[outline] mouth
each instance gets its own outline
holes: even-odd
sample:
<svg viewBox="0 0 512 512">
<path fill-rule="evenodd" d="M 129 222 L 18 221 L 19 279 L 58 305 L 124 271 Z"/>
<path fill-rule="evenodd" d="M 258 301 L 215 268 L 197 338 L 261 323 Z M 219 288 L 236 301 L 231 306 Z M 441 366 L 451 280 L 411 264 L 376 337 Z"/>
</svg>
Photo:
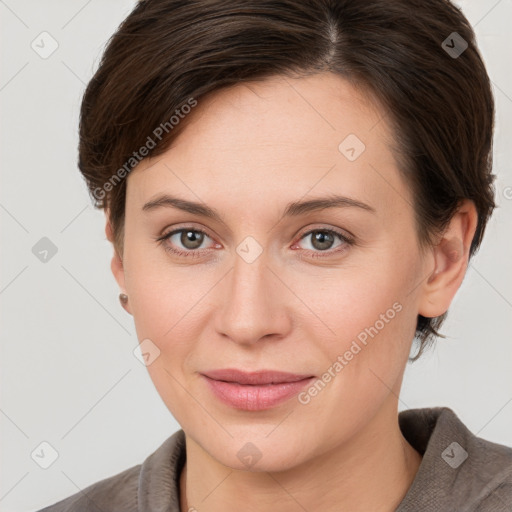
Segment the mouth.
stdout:
<svg viewBox="0 0 512 512">
<path fill-rule="evenodd" d="M 270 371 L 265 371 L 248 373 L 230 369 L 226 370 L 210 371 L 201 375 L 206 382 L 210 391 L 218 400 L 224 404 L 237 409 L 247 411 L 260 411 L 270 409 L 288 401 L 314 380 L 316 376 Z"/>
</svg>

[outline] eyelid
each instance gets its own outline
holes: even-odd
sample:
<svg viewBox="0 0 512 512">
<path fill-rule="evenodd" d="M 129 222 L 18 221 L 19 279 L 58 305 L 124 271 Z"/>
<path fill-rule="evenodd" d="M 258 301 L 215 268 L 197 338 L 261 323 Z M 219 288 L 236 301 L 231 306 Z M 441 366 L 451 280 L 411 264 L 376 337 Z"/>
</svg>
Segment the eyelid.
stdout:
<svg viewBox="0 0 512 512">
<path fill-rule="evenodd" d="M 183 225 L 177 224 L 179 225 L 173 225 L 171 229 L 167 230 L 165 229 L 162 233 L 162 235 L 158 238 L 162 239 L 166 238 L 177 232 L 188 230 L 197 232 L 202 233 L 209 237 L 210 239 L 214 240 L 215 236 L 214 238 L 205 227 L 197 227 L 191 223 L 184 223 Z"/>
<path fill-rule="evenodd" d="M 340 229 L 342 228 L 328 226 L 324 224 L 316 224 L 318 225 L 309 226 L 303 230 L 299 231 L 299 235 L 296 235 L 297 240 L 301 240 L 305 235 L 311 234 L 311 232 L 320 231 L 333 232 L 338 235 L 347 240 L 355 241 L 355 237 L 352 233 L 345 229 Z"/>
</svg>

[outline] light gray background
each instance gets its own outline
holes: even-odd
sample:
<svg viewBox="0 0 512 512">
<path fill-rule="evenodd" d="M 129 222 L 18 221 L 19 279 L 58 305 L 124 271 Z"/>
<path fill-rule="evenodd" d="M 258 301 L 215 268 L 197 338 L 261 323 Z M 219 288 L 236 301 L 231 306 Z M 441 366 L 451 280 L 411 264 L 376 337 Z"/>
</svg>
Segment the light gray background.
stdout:
<svg viewBox="0 0 512 512">
<path fill-rule="evenodd" d="M 135 0 L 5 0 L 0 2 L 2 53 L 0 92 L 2 129 L 0 218 L 2 231 L 0 290 L 2 338 L 1 353 L 1 463 L 0 511 L 35 511 L 140 462 L 180 427 L 163 404 L 144 367 L 133 354 L 137 341 L 132 319 L 118 304 L 118 289 L 110 271 L 111 247 L 104 235 L 104 214 L 93 209 L 76 165 L 77 128 L 80 97 L 98 63 L 104 44 L 133 6 Z M 510 331 L 512 322 L 511 222 L 512 216 L 512 80 L 510 23 L 512 19 L 512 0 L 467 0 L 458 2 L 473 25 L 494 86 L 497 109 L 495 165 L 498 207 L 489 225 L 480 253 L 476 256 L 451 307 L 449 317 L 442 331 L 450 337 L 407 369 L 399 408 L 451 406 L 473 432 L 495 442 L 512 445 L 512 347 Z M 31 47 L 31 43 L 42 31 L 48 31 L 60 46 L 48 59 L 42 59 Z M 45 440 L 58 451 L 58 459 L 47 469 L 40 468 L 30 455 Z M 56 245 L 58 252 L 45 264 L 35 257 L 31 248 L 44 236 Z"/>
</svg>

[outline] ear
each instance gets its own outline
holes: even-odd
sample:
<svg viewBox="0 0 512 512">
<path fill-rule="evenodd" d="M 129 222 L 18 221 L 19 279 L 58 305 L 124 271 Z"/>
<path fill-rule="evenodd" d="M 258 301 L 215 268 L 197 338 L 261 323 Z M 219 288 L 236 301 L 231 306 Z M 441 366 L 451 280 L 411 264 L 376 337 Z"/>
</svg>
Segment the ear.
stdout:
<svg viewBox="0 0 512 512">
<path fill-rule="evenodd" d="M 106 220 L 105 233 L 107 238 L 112 244 L 114 249 L 114 253 L 111 262 L 111 270 L 118 284 L 120 289 L 120 293 L 126 293 L 125 288 L 125 276 L 123 263 L 122 258 L 119 254 L 115 246 L 114 237 L 112 226 L 110 220 L 110 213 L 107 208 L 105 211 Z M 122 304 L 122 306 L 128 313 L 132 314 L 129 303 L 129 300 L 127 304 Z"/>
<path fill-rule="evenodd" d="M 458 210 L 452 218 L 449 225 L 443 234 L 438 244 L 432 248 L 435 265 L 434 269 L 422 288 L 418 313 L 427 318 L 433 318 L 444 314 L 448 309 L 465 276 L 469 260 L 469 250 L 477 227 L 478 215 L 473 201 L 466 199 L 461 202 Z"/>
</svg>

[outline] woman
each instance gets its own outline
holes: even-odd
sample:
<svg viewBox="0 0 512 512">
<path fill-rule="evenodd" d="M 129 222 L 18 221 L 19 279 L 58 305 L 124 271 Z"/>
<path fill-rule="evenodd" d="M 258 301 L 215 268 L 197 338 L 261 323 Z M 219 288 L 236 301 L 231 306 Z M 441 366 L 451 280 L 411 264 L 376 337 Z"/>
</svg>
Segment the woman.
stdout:
<svg viewBox="0 0 512 512">
<path fill-rule="evenodd" d="M 438 333 L 495 206 L 491 160 L 494 108 L 489 79 L 467 20 L 448 0 L 288 0 L 208 1 L 146 0 L 137 5 L 113 36 L 82 101 L 79 166 L 98 208 L 105 209 L 107 238 L 113 243 L 112 271 L 120 288 L 120 303 L 133 317 L 145 364 L 162 399 L 181 427 L 141 464 L 96 483 L 44 511 L 98 510 L 149 511 L 313 510 L 334 511 L 506 511 L 512 507 L 512 449 L 475 437 L 449 408 L 397 411 L 402 377 L 414 339 L 419 340 L 418 358 Z"/>
</svg>

